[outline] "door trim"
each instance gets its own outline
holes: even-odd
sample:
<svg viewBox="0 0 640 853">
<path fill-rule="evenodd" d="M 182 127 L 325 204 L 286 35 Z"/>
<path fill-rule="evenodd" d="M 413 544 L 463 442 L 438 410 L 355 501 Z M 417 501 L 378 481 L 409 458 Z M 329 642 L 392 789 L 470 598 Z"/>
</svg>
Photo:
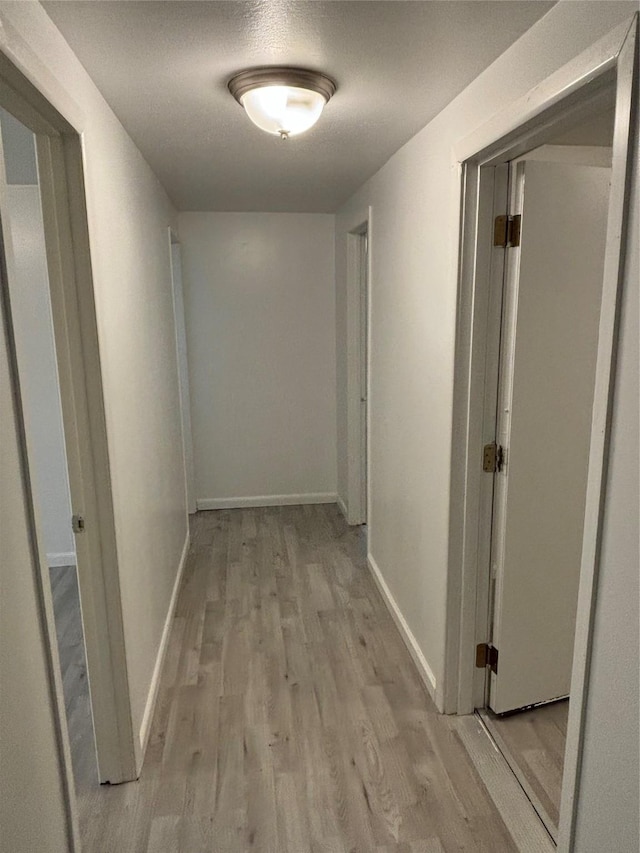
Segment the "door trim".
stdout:
<svg viewBox="0 0 640 853">
<path fill-rule="evenodd" d="M 80 137 L 72 133 L 58 136 L 37 135 L 36 140 L 56 348 L 73 512 L 85 516 L 85 531 L 76 536 L 76 550 L 99 777 L 101 782 L 119 783 L 137 778 L 136 748 L 131 715 L 111 481 L 101 369 L 84 195 Z"/>
<path fill-rule="evenodd" d="M 631 22 L 621 25 L 458 144 L 454 151 L 461 175 L 461 234 L 455 364 L 446 638 L 444 686 L 444 711 L 451 713 L 472 713 L 478 702 L 478 681 L 472 669 L 477 635 L 486 634 L 487 610 L 482 617 L 482 583 L 488 583 L 488 566 L 481 564 L 487 557 L 479 548 L 479 538 L 490 517 L 482 494 L 484 486 L 479 475 L 484 396 L 489 278 L 478 241 L 487 226 L 481 205 L 494 181 L 494 168 L 545 142 L 552 128 L 555 133 L 577 120 L 615 87 L 616 109 L 610 198 L 585 525 L 567 743 L 559 835 L 559 851 L 572 852 L 575 823 L 575 801 L 584 731 L 584 717 L 600 544 L 621 283 L 625 247 L 623 237 L 627 221 L 632 123 L 631 118 L 637 108 L 637 89 L 634 85 L 638 15 Z"/>
</svg>

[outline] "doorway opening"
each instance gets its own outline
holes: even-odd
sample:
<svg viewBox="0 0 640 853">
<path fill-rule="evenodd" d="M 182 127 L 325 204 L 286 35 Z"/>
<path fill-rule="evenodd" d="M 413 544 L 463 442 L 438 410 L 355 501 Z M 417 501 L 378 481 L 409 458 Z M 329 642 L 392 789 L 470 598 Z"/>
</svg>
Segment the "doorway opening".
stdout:
<svg viewBox="0 0 640 853">
<path fill-rule="evenodd" d="M 181 408 L 181 418 L 186 499 L 189 515 L 194 514 L 197 510 L 195 494 L 194 456 L 191 421 L 190 387 L 188 365 L 187 334 L 186 330 L 181 245 L 177 236 L 169 228 L 169 244 L 171 267 L 171 274 L 178 366 L 178 374 Z"/>
<path fill-rule="evenodd" d="M 30 566 L 38 600 L 40 628 L 46 641 L 48 686 L 55 721 L 59 763 L 68 818 L 69 849 L 79 849 L 81 817 L 91 820 L 90 797 L 82 796 L 102 783 L 118 783 L 138 778 L 139 748 L 133 731 L 125 653 L 105 413 L 87 221 L 81 139 L 76 130 L 5 56 L 0 55 L 2 130 L 0 149 L 0 286 L 3 320 L 7 333 L 11 388 L 16 405 L 22 478 L 28 502 L 32 559 Z"/>
<path fill-rule="evenodd" d="M 370 210 L 367 216 L 348 232 L 347 239 L 347 398 L 347 499 L 346 506 L 341 503 L 341 508 L 350 525 L 361 525 L 364 533 L 363 540 L 366 548 L 368 526 L 370 522 L 369 478 L 370 424 L 369 414 L 370 378 L 370 322 L 371 300 L 370 271 L 371 267 L 370 248 Z"/>
<path fill-rule="evenodd" d="M 553 838 L 557 839 L 576 622 L 603 277 L 609 200 L 615 100 L 613 91 L 592 117 L 501 167 L 508 172 L 507 208 L 503 208 L 503 175 L 496 176 L 494 201 L 518 227 L 507 246 L 494 246 L 492 254 L 504 276 L 491 275 L 500 292 L 489 299 L 501 312 L 491 325 L 498 361 L 496 382 L 486 386 L 487 430 L 496 436 L 487 446 L 486 472 L 493 484 L 488 613 L 488 643 L 479 647 L 492 658 L 486 672 L 486 695 L 478 712 L 510 764 Z M 506 242 L 501 234 L 494 234 L 494 244 Z"/>
<path fill-rule="evenodd" d="M 0 124 L 4 170 L 1 209 L 8 286 L 11 294 L 12 319 L 33 493 L 39 519 L 53 606 L 55 629 L 76 792 L 79 796 L 98 784 L 98 776 L 77 571 L 67 457 L 65 448 L 59 378 L 56 359 L 44 229 L 34 134 L 8 112 L 0 108 Z"/>
<path fill-rule="evenodd" d="M 576 792 L 582 744 L 601 531 L 620 294 L 624 264 L 630 166 L 637 95 L 634 69 L 637 21 L 632 26 L 618 29 L 458 145 L 463 174 L 463 213 L 451 496 L 450 600 L 444 704 L 446 712 L 479 713 L 482 729 L 498 746 L 551 837 L 562 851 L 573 850 Z"/>
<path fill-rule="evenodd" d="M 367 525 L 368 509 L 368 400 L 369 378 L 369 352 L 368 331 L 369 327 L 368 312 L 369 299 L 368 284 L 368 230 L 358 233 L 360 310 L 359 320 L 360 332 L 359 354 L 360 404 L 360 465 L 360 516 L 362 525 Z"/>
</svg>

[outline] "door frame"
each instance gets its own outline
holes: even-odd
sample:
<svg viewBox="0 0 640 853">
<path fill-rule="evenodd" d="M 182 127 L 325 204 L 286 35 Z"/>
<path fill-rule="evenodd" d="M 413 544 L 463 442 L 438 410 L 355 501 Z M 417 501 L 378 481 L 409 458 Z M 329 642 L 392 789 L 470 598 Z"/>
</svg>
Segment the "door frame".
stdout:
<svg viewBox="0 0 640 853">
<path fill-rule="evenodd" d="M 188 515 L 197 512 L 195 493 L 194 455 L 191 418 L 190 389 L 188 366 L 188 354 L 182 261 L 182 247 L 178 236 L 170 226 L 168 230 L 170 267 L 171 275 L 178 368 L 178 382 L 180 391 L 182 435 L 186 501 Z M 180 270 L 179 281 L 174 274 L 174 265 L 176 256 Z"/>
<path fill-rule="evenodd" d="M 346 343 L 347 385 L 347 483 L 346 503 L 339 498 L 340 507 L 349 525 L 359 525 L 366 522 L 371 529 L 371 511 L 370 450 L 371 444 L 370 427 L 371 395 L 371 334 L 372 294 L 371 280 L 372 268 L 372 208 L 368 208 L 355 214 L 347 231 L 346 319 L 347 327 Z M 366 422 L 367 446 L 363 449 L 362 400 L 362 383 L 361 379 L 363 331 L 366 331 L 366 368 L 367 379 L 365 416 Z M 366 286 L 366 330 L 362 329 L 362 288 Z M 368 251 L 366 255 L 366 269 L 362 269 L 363 263 L 362 242 L 365 234 L 368 241 Z M 363 500 L 362 482 L 366 477 L 366 500 Z"/>
<path fill-rule="evenodd" d="M 369 343 L 368 334 L 369 330 L 368 313 L 369 298 L 368 285 L 368 231 L 365 227 L 358 235 L 359 262 L 358 260 L 360 305 L 359 320 L 359 357 L 360 431 L 359 453 L 360 459 L 360 487 L 359 494 L 361 523 L 366 525 L 368 508 L 368 441 L 369 419 L 368 415 L 369 369 Z"/>
<path fill-rule="evenodd" d="M 86 205 L 82 138 L 79 130 L 67 121 L 4 53 L 0 51 L 0 103 L 35 134 L 50 294 L 72 510 L 85 520 L 84 530 L 75 536 L 76 552 L 99 782 L 120 783 L 138 778 L 138 744 L 133 728 L 124 635 L 106 419 Z M 31 499 L 31 533 L 36 556 L 35 579 L 40 605 L 40 619 L 47 646 L 51 693 L 72 838 L 78 846 L 75 794 L 47 561 L 37 528 L 37 509 Z M 23 450 L 22 463 L 28 494 L 32 495 L 26 446 L 27 422 L 19 405 L 19 428 Z M 20 383 L 10 327 L 10 353 L 16 398 L 20 399 Z M 10 285 L 4 295 L 11 328 Z"/>
<path fill-rule="evenodd" d="M 614 87 L 616 101 L 611 186 L 598 349 L 578 611 L 558 846 L 563 853 L 572 851 L 575 825 L 575 798 L 584 732 L 586 696 L 600 544 L 620 297 L 628 207 L 631 144 L 637 105 L 635 78 L 638 16 L 621 25 L 461 141 L 453 151 L 461 182 L 461 232 L 454 388 L 446 639 L 443 702 L 445 713 L 472 713 L 484 688 L 484 670 L 475 670 L 475 645 L 488 639 L 489 567 L 486 531 L 491 519 L 492 478 L 484 478 L 479 459 L 487 428 L 484 410 L 486 385 L 494 380 L 490 335 L 496 315 L 490 301 L 491 274 L 485 245 L 492 223 L 490 213 L 497 168 L 548 140 L 551 129 L 555 133 L 577 121 Z"/>
</svg>

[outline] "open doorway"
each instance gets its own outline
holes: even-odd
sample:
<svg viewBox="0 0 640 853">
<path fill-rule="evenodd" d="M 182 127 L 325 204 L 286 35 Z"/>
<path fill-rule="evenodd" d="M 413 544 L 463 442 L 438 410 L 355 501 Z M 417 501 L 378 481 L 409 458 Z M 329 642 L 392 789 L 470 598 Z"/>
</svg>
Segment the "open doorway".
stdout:
<svg viewBox="0 0 640 853">
<path fill-rule="evenodd" d="M 106 782 L 117 783 L 137 779 L 140 750 L 133 731 L 124 640 L 104 398 L 85 197 L 82 144 L 78 133 L 8 59 L 0 57 L 1 107 L 6 111 L 0 147 L 0 294 L 19 453 L 18 463 L 27 501 L 31 561 L 12 566 L 12 571 L 32 571 L 38 606 L 39 631 L 45 642 L 48 679 L 68 823 L 69 849 L 79 849 L 79 822 L 91 819 L 90 797 L 76 795 Z M 5 179 L 5 152 L 9 184 Z"/>
<path fill-rule="evenodd" d="M 519 786 L 520 818 L 529 820 L 536 812 L 563 853 L 574 849 L 580 764 L 587 731 L 586 714 L 602 535 L 619 317 L 624 285 L 631 177 L 630 156 L 637 134 L 636 22 L 613 32 L 455 146 L 462 173 L 462 228 L 451 488 L 449 595 L 444 710 L 461 714 L 480 713 L 475 734 L 480 738 L 491 737 L 501 752 L 501 784 Z"/>
<path fill-rule="evenodd" d="M 493 329 L 499 338 L 497 387 L 487 387 L 487 412 L 495 404 L 495 441 L 487 445 L 485 467 L 494 480 L 490 547 L 489 644 L 479 646 L 488 657 L 486 698 L 478 711 L 553 837 L 557 838 L 566 739 L 583 536 L 610 189 L 614 114 L 613 91 L 609 100 L 600 100 L 596 114 L 508 163 L 508 215 L 512 234 L 501 232 L 503 220 L 498 219 L 493 242 L 506 249 L 502 283 L 492 275 L 501 292 L 491 302 L 502 309 Z"/>
<path fill-rule="evenodd" d="M 363 542 L 366 550 L 368 529 L 370 524 L 369 471 L 370 436 L 369 432 L 370 348 L 371 258 L 370 254 L 371 232 L 371 212 L 369 208 L 365 219 L 358 215 L 358 224 L 349 229 L 347 236 L 347 303 L 346 308 L 347 342 L 347 476 L 346 505 L 339 501 L 341 509 L 350 525 L 361 525 L 363 529 Z"/>
<path fill-rule="evenodd" d="M 369 344 L 368 340 L 369 328 L 368 308 L 369 300 L 368 266 L 369 244 L 368 229 L 366 229 L 357 235 L 359 258 L 359 280 L 360 302 L 359 325 L 360 336 L 359 349 L 359 367 L 360 415 L 359 419 L 360 441 L 359 451 L 360 461 L 360 512 L 361 524 L 366 525 L 368 516 L 368 399 L 369 377 Z"/>
<path fill-rule="evenodd" d="M 7 111 L 0 109 L 0 127 L 5 179 L 0 204 L 8 282 L 11 295 L 12 320 L 33 495 L 39 520 L 54 613 L 55 629 L 76 792 L 80 795 L 99 785 L 84 635 L 81 611 L 67 459 L 65 446 L 60 388 L 56 356 L 44 229 L 34 134 Z"/>
<path fill-rule="evenodd" d="M 181 418 L 185 480 L 185 485 L 188 513 L 192 514 L 196 512 L 194 457 L 191 421 L 190 382 L 189 381 L 187 341 L 185 315 L 181 245 L 177 236 L 169 228 L 169 239 L 172 289 L 176 337 L 176 346 L 178 362 L 178 375 L 181 405 Z"/>
</svg>

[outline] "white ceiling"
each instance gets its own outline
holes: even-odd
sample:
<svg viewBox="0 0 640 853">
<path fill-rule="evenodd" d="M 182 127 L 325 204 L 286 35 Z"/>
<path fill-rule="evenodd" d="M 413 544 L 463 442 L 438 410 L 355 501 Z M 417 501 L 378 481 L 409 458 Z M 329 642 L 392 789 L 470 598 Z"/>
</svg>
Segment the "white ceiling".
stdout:
<svg viewBox="0 0 640 853">
<path fill-rule="evenodd" d="M 59 0 L 42 3 L 168 191 L 179 210 L 334 211 L 399 148 L 554 4 L 540 0 L 527 1 L 385 0 L 252 0 L 245 2 L 99 0 Z M 275 64 L 299 65 L 325 71 L 339 84 L 318 125 L 305 135 L 285 142 L 255 129 L 225 87 L 230 75 L 247 67 Z"/>
</svg>

